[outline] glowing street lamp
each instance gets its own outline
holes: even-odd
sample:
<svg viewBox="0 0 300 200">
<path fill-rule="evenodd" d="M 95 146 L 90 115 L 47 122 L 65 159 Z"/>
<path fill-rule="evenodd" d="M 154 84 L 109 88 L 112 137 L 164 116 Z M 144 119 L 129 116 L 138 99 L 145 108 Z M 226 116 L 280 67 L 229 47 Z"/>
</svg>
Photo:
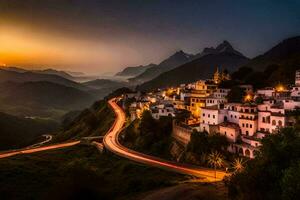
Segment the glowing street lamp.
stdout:
<svg viewBox="0 0 300 200">
<path fill-rule="evenodd" d="M 278 85 L 276 88 L 277 91 L 280 92 L 284 91 L 284 89 L 285 89 L 283 85 Z"/>
</svg>

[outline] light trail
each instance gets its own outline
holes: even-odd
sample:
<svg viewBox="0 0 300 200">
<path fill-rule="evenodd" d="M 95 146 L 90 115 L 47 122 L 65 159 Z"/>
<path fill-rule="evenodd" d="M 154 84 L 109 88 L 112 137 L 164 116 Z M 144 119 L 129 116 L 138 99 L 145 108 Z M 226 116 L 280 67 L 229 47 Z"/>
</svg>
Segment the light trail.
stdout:
<svg viewBox="0 0 300 200">
<path fill-rule="evenodd" d="M 49 150 L 58 149 L 72 146 L 76 145 L 80 143 L 80 141 L 72 141 L 74 142 L 69 142 L 58 144 L 57 144 L 46 146 L 39 147 L 27 149 L 23 149 L 15 150 L 7 152 L 0 153 L 0 159 L 3 158 L 5 158 L 13 156 L 20 154 L 29 154 L 33 153 L 38 152 Z"/>
<path fill-rule="evenodd" d="M 126 119 L 125 114 L 121 108 L 117 104 L 113 98 L 108 102 L 114 111 L 116 115 L 116 119 L 114 124 L 110 131 L 106 134 L 103 140 L 104 146 L 110 151 L 122 157 L 128 158 L 128 159 L 148 165 L 162 168 L 168 170 L 184 174 L 195 176 L 200 178 L 204 178 L 206 181 L 210 182 L 221 181 L 227 174 L 223 171 L 217 169 L 215 178 L 215 170 L 207 168 L 201 168 L 174 162 L 165 160 L 159 158 L 134 151 L 125 147 L 119 143 L 119 135 L 124 125 Z"/>
</svg>

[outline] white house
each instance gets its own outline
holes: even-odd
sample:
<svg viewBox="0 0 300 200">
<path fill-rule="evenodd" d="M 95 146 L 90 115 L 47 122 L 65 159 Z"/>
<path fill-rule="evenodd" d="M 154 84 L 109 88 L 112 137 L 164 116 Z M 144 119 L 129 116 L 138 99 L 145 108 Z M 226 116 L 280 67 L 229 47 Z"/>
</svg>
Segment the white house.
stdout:
<svg viewBox="0 0 300 200">
<path fill-rule="evenodd" d="M 227 110 L 223 109 L 219 109 L 221 108 L 217 105 L 213 105 L 215 106 L 211 106 L 202 108 L 202 112 L 200 122 L 200 131 L 206 131 L 209 133 L 213 132 L 212 131 L 212 126 L 217 125 L 225 121 L 224 120 L 224 119 L 227 114 Z"/>
</svg>

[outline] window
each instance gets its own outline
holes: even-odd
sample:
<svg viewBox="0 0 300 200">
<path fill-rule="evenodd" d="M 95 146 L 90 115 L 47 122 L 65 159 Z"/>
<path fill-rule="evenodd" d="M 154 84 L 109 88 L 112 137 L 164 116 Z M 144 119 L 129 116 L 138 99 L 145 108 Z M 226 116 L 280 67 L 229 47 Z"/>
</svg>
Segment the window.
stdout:
<svg viewBox="0 0 300 200">
<path fill-rule="evenodd" d="M 262 118 L 262 119 L 263 124 L 264 123 L 266 122 L 265 117 Z"/>
<path fill-rule="evenodd" d="M 278 121 L 278 126 L 281 127 L 282 127 L 283 124 L 281 120 Z"/>
<path fill-rule="evenodd" d="M 250 128 L 252 128 L 252 124 L 250 124 Z"/>
<path fill-rule="evenodd" d="M 248 123 L 246 123 L 246 128 L 248 128 Z"/>
<path fill-rule="evenodd" d="M 203 120 L 203 123 L 205 123 L 205 120 Z"/>
<path fill-rule="evenodd" d="M 231 115 L 231 118 L 233 118 L 233 115 Z"/>
<path fill-rule="evenodd" d="M 246 135 L 249 136 L 249 132 L 247 131 L 246 130 Z"/>
<path fill-rule="evenodd" d="M 208 114 L 208 118 L 210 118 L 210 114 Z"/>
<path fill-rule="evenodd" d="M 243 122 L 242 127 L 245 127 L 244 123 Z"/>
<path fill-rule="evenodd" d="M 205 113 L 203 113 L 203 117 L 205 117 Z"/>
<path fill-rule="evenodd" d="M 225 130 L 224 134 L 227 135 L 226 131 Z"/>
<path fill-rule="evenodd" d="M 214 120 L 215 119 L 215 115 L 213 115 Z"/>
<path fill-rule="evenodd" d="M 275 126 L 276 125 L 276 121 L 274 120 L 272 120 L 272 125 Z"/>
</svg>

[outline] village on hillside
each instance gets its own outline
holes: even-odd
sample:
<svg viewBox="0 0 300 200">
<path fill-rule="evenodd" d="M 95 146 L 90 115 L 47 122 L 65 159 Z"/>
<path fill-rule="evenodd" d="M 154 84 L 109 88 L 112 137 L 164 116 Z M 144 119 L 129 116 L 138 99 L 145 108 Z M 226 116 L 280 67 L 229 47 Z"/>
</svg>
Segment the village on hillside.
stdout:
<svg viewBox="0 0 300 200">
<path fill-rule="evenodd" d="M 192 132 L 196 130 L 200 133 L 205 132 L 209 134 L 213 134 L 217 133 L 225 136 L 230 144 L 227 149 L 230 153 L 250 158 L 254 158 L 258 149 L 261 144 L 261 139 L 270 134 L 276 134 L 281 128 L 292 126 L 296 123 L 295 113 L 299 111 L 300 105 L 300 69 L 295 72 L 295 84 L 287 86 L 280 84 L 275 87 L 268 87 L 255 90 L 252 85 L 236 85 L 242 92 L 242 97 L 240 101 L 234 99 L 234 95 L 230 89 L 219 87 L 219 83 L 223 81 L 230 80 L 230 75 L 225 71 L 220 71 L 217 69 L 211 80 L 199 80 L 193 83 L 183 84 L 178 87 L 160 89 L 154 92 L 143 94 L 136 92 L 123 94 L 123 99 L 134 99 L 129 106 L 130 120 L 133 121 L 141 116 L 144 110 L 149 110 L 155 120 L 166 115 L 178 120 L 173 120 L 172 136 L 178 143 L 184 147 L 190 142 Z"/>
</svg>

